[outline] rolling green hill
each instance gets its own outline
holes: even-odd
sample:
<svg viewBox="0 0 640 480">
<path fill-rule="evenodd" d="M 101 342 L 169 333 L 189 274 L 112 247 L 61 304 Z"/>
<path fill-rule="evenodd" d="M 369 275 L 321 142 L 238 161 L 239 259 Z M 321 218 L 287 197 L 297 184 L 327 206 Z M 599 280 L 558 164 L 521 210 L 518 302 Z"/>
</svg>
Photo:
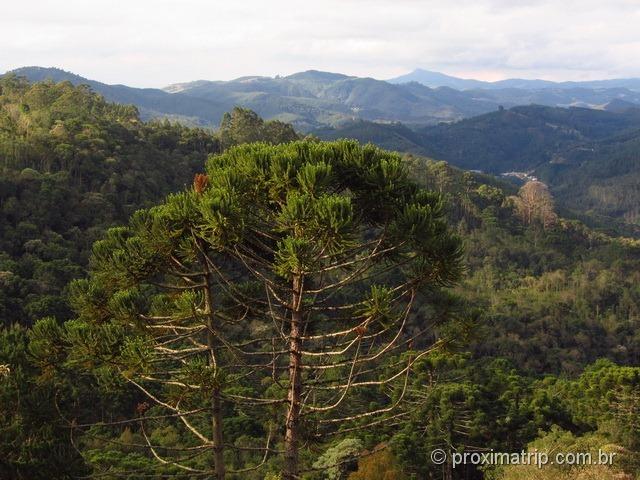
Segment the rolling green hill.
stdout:
<svg viewBox="0 0 640 480">
<path fill-rule="evenodd" d="M 621 113 L 581 108 L 554 108 L 533 105 L 497 111 L 451 124 L 425 128 L 419 131 L 422 145 L 432 157 L 443 159 L 463 168 L 477 169 L 496 174 L 509 171 L 533 170 L 549 162 L 556 162 L 563 151 L 591 142 L 605 139 L 628 129 L 640 126 L 640 109 L 633 109 Z"/>
<path fill-rule="evenodd" d="M 372 143 L 386 149 L 395 151 L 411 153 L 421 155 L 426 155 L 426 149 L 421 145 L 422 139 L 419 134 L 401 123 L 386 124 L 362 121 L 351 122 L 339 128 L 328 128 L 313 130 L 313 134 L 324 140 L 334 140 L 342 138 L 349 138 L 357 140 L 362 143 Z"/>
<path fill-rule="evenodd" d="M 108 103 L 85 87 L 73 87 L 70 82 L 29 84 L 14 77 L 4 77 L 0 82 L 0 325 L 19 323 L 26 325 L 45 315 L 68 316 L 68 308 L 63 293 L 67 281 L 83 275 L 91 245 L 108 226 L 122 222 L 137 209 L 158 201 L 170 192 L 191 182 L 194 173 L 200 170 L 207 154 L 219 150 L 219 142 L 208 132 L 165 122 L 143 123 L 135 107 Z"/>
</svg>

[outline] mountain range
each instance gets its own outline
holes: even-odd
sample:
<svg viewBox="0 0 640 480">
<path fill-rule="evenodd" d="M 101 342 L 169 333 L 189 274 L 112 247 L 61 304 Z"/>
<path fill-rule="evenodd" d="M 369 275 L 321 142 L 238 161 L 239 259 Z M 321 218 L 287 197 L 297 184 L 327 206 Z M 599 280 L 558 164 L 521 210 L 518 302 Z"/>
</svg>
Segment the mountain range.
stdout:
<svg viewBox="0 0 640 480">
<path fill-rule="evenodd" d="M 461 79 L 434 72 L 417 70 L 406 76 L 386 81 L 311 70 L 283 77 L 248 76 L 229 81 L 215 81 L 203 80 L 170 85 L 162 89 L 135 88 L 122 85 L 109 85 L 55 68 L 25 67 L 10 72 L 35 82 L 49 79 L 87 85 L 110 101 L 137 105 L 144 119 L 157 118 L 168 118 L 190 124 L 211 127 L 217 126 L 223 113 L 237 105 L 252 109 L 266 119 L 275 119 L 291 123 L 299 130 L 305 132 L 321 128 L 341 126 L 359 120 L 382 123 L 400 122 L 414 129 L 443 122 L 447 123 L 513 106 L 535 104 L 551 106 L 582 106 L 592 108 L 602 108 L 614 101 L 640 106 L 640 80 L 607 80 L 599 82 L 573 82 L 555 83 L 542 80 L 507 80 L 494 83 Z"/>
</svg>

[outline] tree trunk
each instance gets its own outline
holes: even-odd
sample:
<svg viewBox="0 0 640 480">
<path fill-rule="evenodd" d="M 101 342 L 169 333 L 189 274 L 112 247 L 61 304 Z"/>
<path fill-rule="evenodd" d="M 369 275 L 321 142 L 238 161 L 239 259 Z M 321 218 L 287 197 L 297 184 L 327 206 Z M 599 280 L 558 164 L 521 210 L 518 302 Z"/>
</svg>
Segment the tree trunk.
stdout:
<svg viewBox="0 0 640 480">
<path fill-rule="evenodd" d="M 293 480 L 298 479 L 298 446 L 299 434 L 298 430 L 300 414 L 301 376 L 301 341 L 303 317 L 302 302 L 302 285 L 303 279 L 301 275 L 294 275 L 292 286 L 293 291 L 292 298 L 292 309 L 290 329 L 290 352 L 289 375 L 288 408 L 286 420 L 285 447 L 285 465 L 284 480 Z"/>
<path fill-rule="evenodd" d="M 224 480 L 225 476 L 224 451 L 222 428 L 221 394 L 220 387 L 217 382 L 211 393 L 211 408 L 212 422 L 214 462 L 215 480 Z M 214 328 L 215 324 L 211 288 L 211 274 L 206 257 L 204 260 L 205 273 L 205 288 L 204 293 L 205 299 L 205 306 L 207 317 L 207 332 L 208 364 L 212 369 L 216 369 L 217 365 L 215 355 L 215 341 Z"/>
</svg>

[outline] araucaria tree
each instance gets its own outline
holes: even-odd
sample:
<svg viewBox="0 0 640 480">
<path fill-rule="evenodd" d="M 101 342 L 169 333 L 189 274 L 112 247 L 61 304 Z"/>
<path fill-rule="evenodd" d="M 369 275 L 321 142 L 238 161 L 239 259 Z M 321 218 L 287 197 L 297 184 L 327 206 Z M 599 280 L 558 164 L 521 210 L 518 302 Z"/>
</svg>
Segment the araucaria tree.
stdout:
<svg viewBox="0 0 640 480">
<path fill-rule="evenodd" d="M 229 251 L 264 287 L 268 308 L 263 314 L 271 319 L 281 348 L 274 352 L 273 365 L 286 371 L 285 377 L 273 376 L 287 396 L 284 423 L 284 479 L 300 478 L 299 450 L 301 442 L 322 439 L 337 427 L 363 428 L 392 411 L 403 398 L 412 364 L 430 350 L 409 351 L 421 330 L 409 332 L 407 323 L 420 292 L 450 284 L 460 275 L 460 241 L 448 232 L 440 196 L 424 191 L 410 181 L 399 156 L 368 146 L 362 147 L 354 142 L 345 141 L 333 143 L 301 142 L 278 146 L 250 145 L 234 149 L 209 161 L 208 177 L 235 178 L 239 185 L 252 185 L 246 192 L 250 200 L 242 239 Z"/>
<path fill-rule="evenodd" d="M 111 230 L 106 239 L 95 246 L 91 280 L 78 283 L 73 293 L 80 320 L 68 323 L 60 335 L 69 346 L 66 364 L 88 365 L 116 373 L 145 395 L 151 408 L 142 405 L 135 420 L 152 456 L 164 465 L 200 476 L 209 472 L 218 480 L 230 473 L 225 464 L 222 412 L 238 406 L 250 406 L 264 441 L 256 468 L 266 463 L 270 454 L 281 453 L 284 479 L 297 479 L 309 466 L 300 461 L 300 450 L 305 445 L 325 441 L 334 435 L 392 421 L 405 395 L 413 363 L 444 342 L 434 340 L 433 325 L 416 317 L 416 305 L 425 294 L 452 284 L 461 272 L 461 243 L 448 229 L 440 195 L 422 190 L 409 179 L 400 156 L 351 141 L 324 142 L 300 141 L 282 145 L 253 144 L 236 147 L 209 159 L 206 175 L 197 176 L 192 189 L 169 198 L 165 204 L 136 214 L 129 227 Z M 176 453 L 156 446 L 146 433 L 145 424 L 158 418 L 176 420 L 195 441 Z"/>
</svg>

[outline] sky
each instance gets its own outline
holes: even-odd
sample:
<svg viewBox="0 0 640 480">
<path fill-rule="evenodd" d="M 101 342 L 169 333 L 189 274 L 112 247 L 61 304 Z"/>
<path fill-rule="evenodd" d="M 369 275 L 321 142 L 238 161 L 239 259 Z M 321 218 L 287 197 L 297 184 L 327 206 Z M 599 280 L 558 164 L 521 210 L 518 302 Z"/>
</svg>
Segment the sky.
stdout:
<svg viewBox="0 0 640 480">
<path fill-rule="evenodd" d="M 55 66 L 104 83 L 119 83 L 142 87 L 159 87 L 198 79 L 227 80 L 247 75 L 284 75 L 311 69 L 388 79 L 421 68 L 484 81 L 511 78 L 541 78 L 553 80 L 584 80 L 640 76 L 640 0 L 318 0 L 314 1 L 272 0 L 67 0 L 61 1 L 25 0 L 4 2 L 0 10 L 0 72 L 23 66 Z"/>
</svg>

